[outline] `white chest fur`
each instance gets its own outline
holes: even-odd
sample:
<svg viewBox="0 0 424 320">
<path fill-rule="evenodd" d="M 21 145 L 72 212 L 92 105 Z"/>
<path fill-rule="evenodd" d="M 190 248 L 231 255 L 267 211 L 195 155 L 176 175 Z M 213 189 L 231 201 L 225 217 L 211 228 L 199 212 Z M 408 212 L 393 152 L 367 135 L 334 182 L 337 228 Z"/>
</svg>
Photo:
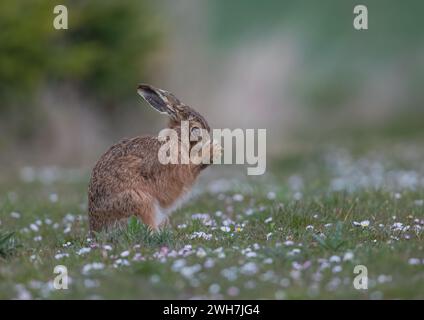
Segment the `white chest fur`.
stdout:
<svg viewBox="0 0 424 320">
<path fill-rule="evenodd" d="M 190 198 L 190 192 L 184 192 L 171 206 L 167 207 L 161 207 L 157 202 L 155 205 L 155 225 L 158 226 L 162 225 L 171 214 L 176 210 Z"/>
</svg>

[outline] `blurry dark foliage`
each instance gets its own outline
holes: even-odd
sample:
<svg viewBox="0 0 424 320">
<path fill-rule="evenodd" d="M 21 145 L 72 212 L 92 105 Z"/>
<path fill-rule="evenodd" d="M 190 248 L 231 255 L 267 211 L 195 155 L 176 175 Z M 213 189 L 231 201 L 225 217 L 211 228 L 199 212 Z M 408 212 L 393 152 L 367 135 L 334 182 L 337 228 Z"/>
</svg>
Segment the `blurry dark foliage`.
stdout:
<svg viewBox="0 0 424 320">
<path fill-rule="evenodd" d="M 147 0 L 89 0 L 34 1 L 30 0 L 2 0 L 0 6 L 0 115 L 7 113 L 10 118 L 17 113 L 27 112 L 28 118 L 37 113 L 33 97 L 45 86 L 60 84 L 68 84 L 86 95 L 94 97 L 105 108 L 113 108 L 115 103 L 134 93 L 134 89 L 144 73 L 148 56 L 156 46 L 158 35 L 155 26 L 155 19 Z M 56 30 L 53 26 L 54 17 L 53 8 L 60 4 L 68 7 L 68 30 Z"/>
</svg>

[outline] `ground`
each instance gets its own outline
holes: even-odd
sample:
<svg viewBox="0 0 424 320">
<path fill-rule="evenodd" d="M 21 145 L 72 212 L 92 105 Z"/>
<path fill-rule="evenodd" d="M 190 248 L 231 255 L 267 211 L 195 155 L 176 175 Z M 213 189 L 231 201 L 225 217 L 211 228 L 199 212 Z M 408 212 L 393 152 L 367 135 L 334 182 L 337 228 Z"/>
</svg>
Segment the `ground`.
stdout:
<svg viewBox="0 0 424 320">
<path fill-rule="evenodd" d="M 88 236 L 86 197 L 89 171 L 52 168 L 21 168 L 18 178 L 12 173 L 0 181 L 0 299 L 48 298 L 53 299 L 100 299 L 104 298 L 133 299 L 200 299 L 207 298 L 228 299 L 269 299 L 354 298 L 367 299 L 424 298 L 424 254 L 423 250 L 424 204 L 424 167 L 419 148 L 401 145 L 401 149 L 391 148 L 354 151 L 339 147 L 327 148 L 270 160 L 266 176 L 247 178 L 245 169 L 212 167 L 201 177 L 190 201 L 173 214 L 170 227 L 156 234 L 131 218 L 126 229 L 92 238 Z M 57 290 L 53 287 L 54 269 L 58 265 L 66 266 L 69 277 L 68 290 Z M 368 272 L 368 290 L 358 290 L 353 286 L 355 265 L 364 265 Z"/>
</svg>

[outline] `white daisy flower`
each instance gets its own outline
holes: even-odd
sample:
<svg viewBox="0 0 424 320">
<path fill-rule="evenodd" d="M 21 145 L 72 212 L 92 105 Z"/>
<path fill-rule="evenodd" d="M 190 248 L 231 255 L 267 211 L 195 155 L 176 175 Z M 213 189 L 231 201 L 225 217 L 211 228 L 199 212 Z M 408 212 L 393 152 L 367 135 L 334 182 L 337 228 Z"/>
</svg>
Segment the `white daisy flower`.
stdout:
<svg viewBox="0 0 424 320">
<path fill-rule="evenodd" d="M 124 251 L 119 255 L 124 258 L 124 257 L 128 257 L 130 253 L 127 249 L 126 251 Z"/>
<path fill-rule="evenodd" d="M 273 200 L 277 197 L 276 196 L 275 192 L 270 191 L 270 192 L 267 193 L 267 197 L 269 200 Z"/>
<path fill-rule="evenodd" d="M 19 219 L 21 216 L 21 214 L 17 212 L 12 212 L 11 211 L 10 216 L 15 219 Z"/>
<path fill-rule="evenodd" d="M 91 250 L 92 249 L 88 247 L 85 247 L 81 248 L 81 249 L 77 251 L 77 255 L 82 255 L 90 252 Z"/>
<path fill-rule="evenodd" d="M 240 271 L 242 274 L 249 275 L 253 275 L 257 273 L 259 268 L 258 267 L 255 262 L 249 262 L 247 263 L 241 267 Z"/>
<path fill-rule="evenodd" d="M 368 227 L 370 225 L 370 221 L 368 220 L 364 220 L 360 222 L 360 225 L 363 227 Z"/>
</svg>

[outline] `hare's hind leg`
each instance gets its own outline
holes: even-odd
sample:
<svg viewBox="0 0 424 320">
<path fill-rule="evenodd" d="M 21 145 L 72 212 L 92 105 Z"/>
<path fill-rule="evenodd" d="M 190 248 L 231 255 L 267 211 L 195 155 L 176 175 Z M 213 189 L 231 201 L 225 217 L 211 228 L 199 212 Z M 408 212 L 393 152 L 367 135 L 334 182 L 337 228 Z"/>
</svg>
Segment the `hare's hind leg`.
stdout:
<svg viewBox="0 0 424 320">
<path fill-rule="evenodd" d="M 98 231 L 106 229 L 115 225 L 122 225 L 122 221 L 127 219 L 132 216 L 136 216 L 144 223 L 154 229 L 158 228 L 157 227 L 155 219 L 155 208 L 153 199 L 151 196 L 132 190 L 128 190 L 118 194 L 104 202 L 102 208 L 89 213 L 90 231 Z"/>
</svg>

